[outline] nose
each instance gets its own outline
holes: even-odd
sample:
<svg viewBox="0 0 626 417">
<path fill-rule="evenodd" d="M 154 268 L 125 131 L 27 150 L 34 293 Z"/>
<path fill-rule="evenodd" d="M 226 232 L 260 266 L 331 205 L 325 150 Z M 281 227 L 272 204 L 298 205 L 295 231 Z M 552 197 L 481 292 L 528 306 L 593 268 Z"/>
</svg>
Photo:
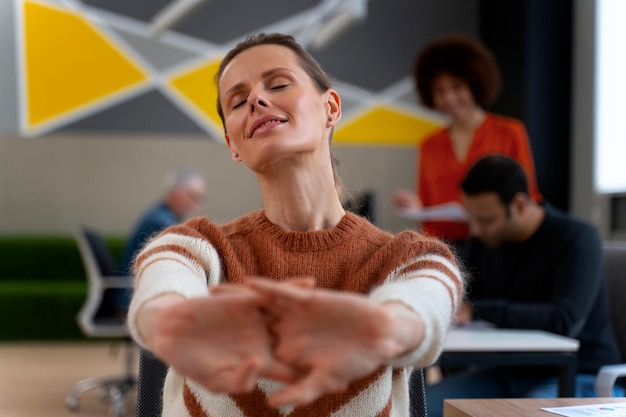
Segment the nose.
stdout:
<svg viewBox="0 0 626 417">
<path fill-rule="evenodd" d="M 255 91 L 249 94 L 248 99 L 248 105 L 250 114 L 253 114 L 260 107 L 269 107 L 269 101 L 258 92 Z"/>
<path fill-rule="evenodd" d="M 440 93 L 440 97 L 443 102 L 448 103 L 452 101 L 456 98 L 456 92 L 451 88 L 444 88 Z"/>
</svg>

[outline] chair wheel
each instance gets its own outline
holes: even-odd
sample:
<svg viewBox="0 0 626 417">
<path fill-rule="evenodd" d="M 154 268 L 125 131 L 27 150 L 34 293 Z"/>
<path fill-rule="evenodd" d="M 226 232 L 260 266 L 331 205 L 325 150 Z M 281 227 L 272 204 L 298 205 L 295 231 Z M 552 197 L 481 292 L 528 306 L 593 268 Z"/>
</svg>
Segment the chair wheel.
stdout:
<svg viewBox="0 0 626 417">
<path fill-rule="evenodd" d="M 111 408 L 111 413 L 118 417 L 123 417 L 126 413 L 126 406 L 125 408 L 126 400 L 123 391 L 119 387 L 115 386 L 109 390 L 109 396 L 111 401 L 110 410 Z"/>
<path fill-rule="evenodd" d="M 110 398 L 110 388 L 106 387 L 107 386 L 102 386 L 97 389 L 97 395 L 99 399 L 101 402 L 105 402 L 109 400 Z"/>
<path fill-rule="evenodd" d="M 111 414 L 115 415 L 117 417 L 122 417 L 126 415 L 126 409 L 124 400 L 119 402 L 115 402 L 111 404 L 110 409 Z"/>
<path fill-rule="evenodd" d="M 78 409 L 79 403 L 78 398 L 75 397 L 70 395 L 66 397 L 65 402 L 66 407 L 71 411 L 75 411 Z"/>
</svg>

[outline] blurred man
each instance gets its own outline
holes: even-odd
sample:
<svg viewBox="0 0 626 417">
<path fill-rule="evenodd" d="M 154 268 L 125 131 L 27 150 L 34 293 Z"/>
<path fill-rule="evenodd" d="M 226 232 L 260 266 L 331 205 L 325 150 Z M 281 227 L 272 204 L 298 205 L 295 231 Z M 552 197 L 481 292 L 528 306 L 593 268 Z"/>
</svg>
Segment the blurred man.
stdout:
<svg viewBox="0 0 626 417">
<path fill-rule="evenodd" d="M 138 251 L 149 238 L 168 227 L 182 222 L 188 218 L 199 215 L 203 206 L 206 192 L 204 179 L 199 172 L 191 169 L 182 169 L 169 174 L 165 182 L 165 189 L 163 197 L 140 217 L 125 247 L 119 269 L 122 275 L 131 275 L 133 258 Z M 130 300 L 130 294 L 124 294 L 117 297 L 117 307 L 122 310 L 126 310 Z"/>
<path fill-rule="evenodd" d="M 580 343 L 576 384 L 576 396 L 587 397 L 596 396 L 593 388 L 596 373 L 601 366 L 619 362 L 619 356 L 610 321 L 604 268 L 602 240 L 592 225 L 545 204 L 538 204 L 529 197 L 527 179 L 523 169 L 514 159 L 501 155 L 489 155 L 477 161 L 461 183 L 463 203 L 468 213 L 472 237 L 463 256 L 469 276 L 468 300 L 458 314 L 457 321 L 461 325 L 475 319 L 490 322 L 501 328 L 538 329 L 578 339 Z M 490 367 L 455 373 L 426 389 L 429 417 L 442 416 L 443 400 L 447 398 L 476 398 L 557 397 L 557 371 L 552 367 Z"/>
</svg>

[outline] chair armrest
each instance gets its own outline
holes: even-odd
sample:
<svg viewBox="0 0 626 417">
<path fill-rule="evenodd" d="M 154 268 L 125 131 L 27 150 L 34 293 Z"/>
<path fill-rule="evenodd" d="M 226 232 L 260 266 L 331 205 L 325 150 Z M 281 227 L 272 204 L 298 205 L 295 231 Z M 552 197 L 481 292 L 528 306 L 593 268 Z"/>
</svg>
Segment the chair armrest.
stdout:
<svg viewBox="0 0 626 417">
<path fill-rule="evenodd" d="M 606 365 L 600 368 L 597 375 L 595 385 L 595 389 L 597 397 L 613 397 L 613 389 L 617 378 L 626 376 L 626 364 L 620 364 L 616 365 Z"/>
<path fill-rule="evenodd" d="M 102 288 L 133 288 L 133 276 L 108 276 L 106 277 L 102 277 L 101 284 Z"/>
</svg>

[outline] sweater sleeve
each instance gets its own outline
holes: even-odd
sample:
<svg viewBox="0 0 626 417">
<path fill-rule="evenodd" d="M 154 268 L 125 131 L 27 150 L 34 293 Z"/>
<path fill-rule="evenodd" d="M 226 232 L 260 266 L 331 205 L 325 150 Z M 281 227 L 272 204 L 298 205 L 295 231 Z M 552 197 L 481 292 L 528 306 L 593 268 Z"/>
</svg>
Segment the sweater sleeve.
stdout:
<svg viewBox="0 0 626 417">
<path fill-rule="evenodd" d="M 135 280 L 133 297 L 129 308 L 128 319 L 128 324 L 131 335 L 142 347 L 147 347 L 136 326 L 137 313 L 146 302 L 166 293 L 174 293 L 179 294 L 186 298 L 192 298 L 208 296 L 209 292 L 209 286 L 217 284 L 221 279 L 221 272 L 220 259 L 214 247 L 207 241 L 184 226 L 174 226 L 154 238 L 146 245 L 137 258 L 135 265 Z"/>
<path fill-rule="evenodd" d="M 386 283 L 374 290 L 371 294 L 371 298 L 378 303 L 383 303 L 393 301 L 403 303 L 420 315 L 424 323 L 425 334 L 423 342 L 415 350 L 395 359 L 390 365 L 397 367 L 409 366 L 424 367 L 434 363 L 441 352 L 446 334 L 454 313 L 462 298 L 463 284 L 461 273 L 454 261 L 441 255 L 431 253 L 415 257 L 392 273 L 388 278 Z"/>
</svg>

